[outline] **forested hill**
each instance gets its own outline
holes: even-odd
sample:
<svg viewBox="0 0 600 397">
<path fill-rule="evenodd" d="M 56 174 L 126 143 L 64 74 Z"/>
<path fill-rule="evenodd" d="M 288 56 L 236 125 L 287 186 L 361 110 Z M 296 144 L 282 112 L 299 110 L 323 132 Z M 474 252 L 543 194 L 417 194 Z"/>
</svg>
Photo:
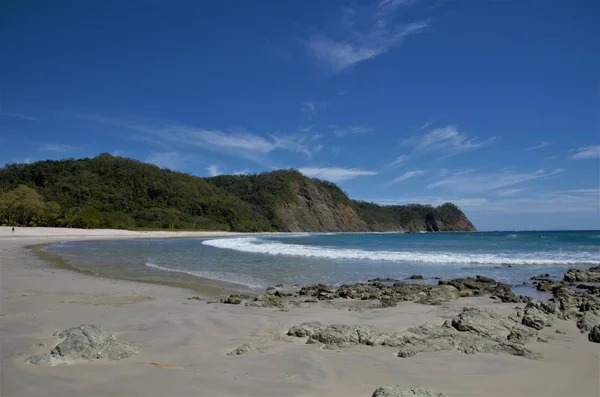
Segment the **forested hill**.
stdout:
<svg viewBox="0 0 600 397">
<path fill-rule="evenodd" d="M 96 157 L 76 160 L 44 161 L 31 164 L 12 164 L 0 169 L 0 224 L 20 226 L 48 226 L 94 228 L 154 228 L 247 231 L 471 231 L 476 229 L 458 207 L 450 203 L 437 207 L 414 204 L 402 206 L 385 206 L 352 200 L 335 184 L 306 177 L 294 170 L 284 170 L 252 175 L 222 176 L 202 178 L 167 170 L 134 160 L 103 154 Z"/>
</svg>

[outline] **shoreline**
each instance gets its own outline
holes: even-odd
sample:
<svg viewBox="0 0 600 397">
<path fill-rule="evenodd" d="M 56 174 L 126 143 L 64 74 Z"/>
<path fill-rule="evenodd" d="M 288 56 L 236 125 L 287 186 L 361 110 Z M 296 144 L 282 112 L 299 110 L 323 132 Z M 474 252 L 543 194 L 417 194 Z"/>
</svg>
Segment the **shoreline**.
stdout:
<svg viewBox="0 0 600 397">
<path fill-rule="evenodd" d="M 408 358 L 396 357 L 397 349 L 387 347 L 357 346 L 328 350 L 317 344 L 307 344 L 305 339 L 284 336 L 289 328 L 308 321 L 317 321 L 327 324 L 368 325 L 389 333 L 427 323 L 439 325 L 460 313 L 466 305 L 506 316 L 521 304 L 496 302 L 486 297 L 463 298 L 433 306 L 404 301 L 393 307 L 353 311 L 334 300 L 285 309 L 224 304 L 208 304 L 204 298 L 191 299 L 189 290 L 162 285 L 104 278 L 49 266 L 27 246 L 67 240 L 64 236 L 39 236 L 0 238 L 1 260 L 1 347 L 0 395 L 13 396 L 51 395 L 106 395 L 189 396 L 193 395 L 256 396 L 370 396 L 377 387 L 387 384 L 424 387 L 453 396 L 598 396 L 599 351 L 576 327 L 573 321 L 555 320 L 553 327 L 538 331 L 549 343 L 532 342 L 526 346 L 544 357 L 536 360 L 499 353 L 464 354 L 456 351 L 427 352 Z M 61 361 L 50 366 L 25 364 L 27 357 L 49 351 L 59 340 L 54 333 L 81 324 L 98 324 L 140 349 L 140 354 L 118 361 L 99 360 L 92 362 L 81 360 Z M 245 343 L 250 343 L 258 349 L 238 357 L 226 355 Z M 73 236 L 78 241 L 91 236 Z"/>
</svg>

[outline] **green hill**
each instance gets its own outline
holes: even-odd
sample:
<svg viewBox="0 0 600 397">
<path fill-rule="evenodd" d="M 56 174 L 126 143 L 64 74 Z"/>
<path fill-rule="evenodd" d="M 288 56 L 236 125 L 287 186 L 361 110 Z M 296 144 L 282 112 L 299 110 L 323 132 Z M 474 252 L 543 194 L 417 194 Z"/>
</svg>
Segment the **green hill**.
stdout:
<svg viewBox="0 0 600 397">
<path fill-rule="evenodd" d="M 0 223 L 6 225 L 51 226 L 93 228 L 154 228 L 245 231 L 361 231 L 476 230 L 461 210 L 449 203 L 436 208 L 417 204 L 402 206 L 385 206 L 352 200 L 335 184 L 306 177 L 294 170 L 284 170 L 252 175 L 226 175 L 209 178 L 202 178 L 162 169 L 156 166 L 129 159 L 102 154 L 96 157 L 76 160 L 44 161 L 31 164 L 12 164 L 0 169 Z"/>
</svg>

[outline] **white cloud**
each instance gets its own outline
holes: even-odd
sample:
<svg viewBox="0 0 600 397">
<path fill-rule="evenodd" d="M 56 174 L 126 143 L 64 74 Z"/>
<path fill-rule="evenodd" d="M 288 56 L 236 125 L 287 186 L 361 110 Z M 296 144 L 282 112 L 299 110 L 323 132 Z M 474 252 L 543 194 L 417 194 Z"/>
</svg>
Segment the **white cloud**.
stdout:
<svg viewBox="0 0 600 397">
<path fill-rule="evenodd" d="M 245 170 L 235 171 L 231 174 L 236 175 L 246 175 L 250 173 L 251 172 L 247 169 L 243 169 Z"/>
<path fill-rule="evenodd" d="M 503 198 L 495 199 L 480 197 L 459 197 L 447 196 L 443 197 L 437 196 L 411 197 L 388 199 L 367 199 L 383 205 L 399 205 L 415 203 L 426 204 L 437 206 L 447 202 L 451 202 L 459 206 L 467 215 L 476 213 L 481 214 L 489 213 L 510 214 L 524 214 L 541 213 L 550 214 L 573 213 L 587 213 L 597 216 L 600 212 L 600 190 L 592 194 L 569 194 L 559 191 L 550 191 L 531 196 L 512 198 Z"/>
<path fill-rule="evenodd" d="M 73 146 L 64 144 L 44 144 L 37 150 L 44 151 L 51 151 L 55 152 L 64 153 L 73 150 L 74 148 Z"/>
<path fill-rule="evenodd" d="M 153 153 L 149 155 L 145 161 L 147 163 L 153 164 L 159 167 L 177 171 L 184 171 L 188 167 L 190 163 L 196 163 L 201 162 L 196 156 L 192 155 L 183 155 L 174 151 L 169 152 L 165 152 Z"/>
<path fill-rule="evenodd" d="M 507 196 L 511 196 L 524 191 L 526 189 L 504 189 L 506 190 L 501 190 L 493 192 L 492 194 L 495 196 L 502 196 L 500 197 Z"/>
<path fill-rule="evenodd" d="M 334 182 L 350 179 L 362 176 L 369 176 L 376 175 L 378 172 L 352 168 L 348 169 L 335 167 L 304 167 L 297 170 L 307 176 L 326 180 Z"/>
<path fill-rule="evenodd" d="M 423 170 L 411 170 L 413 171 L 408 171 L 404 173 L 398 177 L 390 181 L 388 184 L 392 184 L 404 181 L 417 176 L 423 175 L 427 173 L 427 171 Z"/>
<path fill-rule="evenodd" d="M 526 148 L 525 151 L 531 151 L 547 147 L 552 145 L 554 144 L 546 141 L 541 141 L 540 144 L 530 147 Z"/>
<path fill-rule="evenodd" d="M 412 156 L 404 154 L 406 155 L 401 155 L 397 157 L 394 161 L 384 167 L 385 168 L 387 168 L 402 164 L 406 162 L 410 159 L 410 157 Z"/>
<path fill-rule="evenodd" d="M 302 102 L 301 107 L 302 112 L 306 113 L 308 115 L 309 119 L 311 119 L 317 115 L 316 107 L 314 103 L 309 101 L 304 101 L 306 102 Z"/>
<path fill-rule="evenodd" d="M 395 18 L 398 6 L 410 3 L 410 1 L 382 1 L 377 4 L 367 4 L 360 6 L 356 4 L 352 7 L 345 8 L 339 26 L 329 35 L 318 33 L 303 41 L 310 55 L 327 66 L 332 72 L 338 72 L 353 65 L 376 57 L 387 52 L 399 44 L 409 35 L 422 32 L 428 25 L 428 21 L 419 21 L 403 24 L 398 22 Z"/>
<path fill-rule="evenodd" d="M 374 128 L 364 125 L 353 125 L 344 127 L 337 125 L 329 125 L 329 127 L 333 132 L 336 136 L 341 137 L 351 134 L 362 134 L 374 131 Z"/>
<path fill-rule="evenodd" d="M 420 138 L 407 140 L 405 143 L 413 146 L 413 151 L 415 154 L 432 153 L 440 153 L 445 157 L 489 146 L 495 141 L 495 136 L 484 141 L 478 141 L 474 138 L 470 138 L 464 133 L 459 132 L 454 126 L 447 126 L 447 127 L 435 129 Z"/>
<path fill-rule="evenodd" d="M 600 145 L 591 145 L 589 146 L 581 147 L 578 149 L 574 149 L 574 154 L 569 157 L 572 159 L 578 160 L 587 159 L 600 159 Z"/>
<path fill-rule="evenodd" d="M 13 117 L 31 121 L 38 121 L 38 119 L 32 116 L 30 116 L 22 114 L 17 113 L 3 112 L 2 115 L 5 116 Z"/>
<path fill-rule="evenodd" d="M 221 170 L 219 169 L 218 165 L 214 164 L 212 164 L 207 167 L 207 170 L 210 176 L 213 177 L 221 174 Z"/>
<path fill-rule="evenodd" d="M 512 171 L 486 172 L 479 172 L 471 169 L 457 172 L 450 176 L 431 183 L 427 186 L 428 189 L 439 188 L 443 188 L 464 193 L 475 193 L 488 192 L 505 188 L 534 180 L 547 178 L 553 176 L 563 173 L 564 169 L 547 170 L 541 169 L 529 173 Z"/>
<path fill-rule="evenodd" d="M 336 157 L 338 157 L 340 153 L 341 153 L 343 149 L 341 148 L 332 148 L 331 150 L 333 155 Z"/>
<path fill-rule="evenodd" d="M 93 115 L 86 115 L 70 114 L 69 116 L 93 121 L 112 126 L 132 130 L 142 134 L 136 139 L 149 141 L 154 144 L 161 145 L 173 152 L 174 145 L 180 149 L 192 150 L 196 148 L 201 148 L 240 157 L 259 162 L 264 160 L 265 156 L 274 151 L 281 150 L 299 153 L 309 157 L 320 151 L 323 147 L 315 142 L 321 137 L 317 134 L 300 132 L 285 134 L 276 133 L 268 135 L 258 135 L 242 129 L 225 130 L 196 128 L 179 124 L 132 122 Z"/>
</svg>

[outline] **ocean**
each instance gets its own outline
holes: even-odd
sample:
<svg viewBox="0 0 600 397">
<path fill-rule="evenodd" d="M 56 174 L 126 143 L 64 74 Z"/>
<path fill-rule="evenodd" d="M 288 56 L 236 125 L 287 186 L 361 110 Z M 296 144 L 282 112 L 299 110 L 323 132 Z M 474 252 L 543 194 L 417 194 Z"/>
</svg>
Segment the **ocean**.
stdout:
<svg viewBox="0 0 600 397">
<path fill-rule="evenodd" d="M 430 233 L 403 234 L 397 233 L 330 233 L 279 235 L 197 239 L 164 239 L 70 242 L 53 245 L 47 250 L 62 256 L 75 266 L 104 276 L 140 279 L 202 281 L 207 279 L 242 289 L 261 290 L 276 284 L 306 284 L 315 283 L 338 284 L 359 282 L 378 277 L 385 278 L 404 279 L 414 274 L 423 275 L 422 283 L 435 283 L 438 279 L 483 275 L 516 286 L 528 281 L 531 276 L 546 273 L 555 278 L 560 278 L 569 267 L 585 268 L 600 265 L 600 231 L 531 231 L 523 232 Z"/>
</svg>

